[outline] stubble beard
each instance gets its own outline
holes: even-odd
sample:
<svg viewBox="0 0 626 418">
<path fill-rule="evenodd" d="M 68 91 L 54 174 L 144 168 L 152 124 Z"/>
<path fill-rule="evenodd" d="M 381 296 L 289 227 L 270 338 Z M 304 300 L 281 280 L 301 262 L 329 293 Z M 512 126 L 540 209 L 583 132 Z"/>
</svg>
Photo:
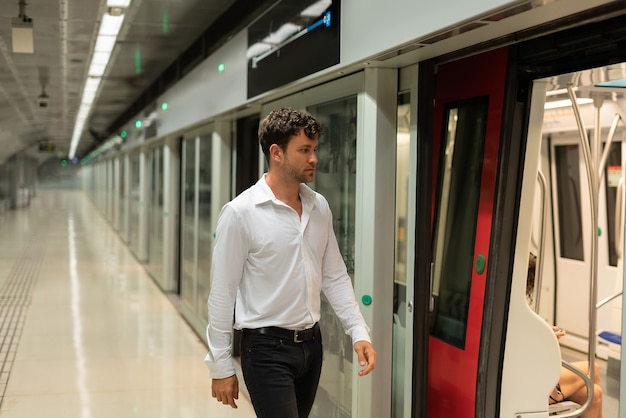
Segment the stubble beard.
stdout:
<svg viewBox="0 0 626 418">
<path fill-rule="evenodd" d="M 283 168 L 283 170 L 286 176 L 291 179 L 295 182 L 300 183 L 311 183 L 314 179 L 315 171 L 312 172 L 306 171 L 306 169 L 299 170 L 297 169 L 287 161 Z"/>
</svg>

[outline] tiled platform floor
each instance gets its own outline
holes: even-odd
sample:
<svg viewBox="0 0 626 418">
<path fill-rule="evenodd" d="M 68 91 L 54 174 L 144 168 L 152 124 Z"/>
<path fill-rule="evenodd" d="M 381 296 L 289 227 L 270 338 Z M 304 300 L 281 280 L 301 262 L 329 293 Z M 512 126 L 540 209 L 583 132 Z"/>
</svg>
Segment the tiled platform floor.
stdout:
<svg viewBox="0 0 626 418">
<path fill-rule="evenodd" d="M 166 296 L 161 292 L 110 226 L 81 192 L 42 190 L 29 208 L 4 212 L 0 217 L 0 418 L 123 418 L 129 417 L 196 418 L 250 418 L 255 416 L 245 396 L 240 396 L 238 411 L 217 403 L 210 395 L 210 378 L 203 360 L 206 350 L 204 343 L 187 325 Z M 618 417 L 618 383 L 606 377 L 606 362 L 599 361 L 604 390 L 604 418 Z M 584 359 L 580 353 L 564 350 L 568 360 Z"/>
<path fill-rule="evenodd" d="M 237 411 L 218 403 L 211 397 L 209 373 L 203 361 L 206 350 L 204 343 L 188 326 L 165 295 L 158 288 L 96 209 L 81 192 L 40 191 L 29 208 L 10 211 L 0 216 L 0 399 L 0 417 L 5 418 L 53 418 L 194 417 L 244 418 L 255 417 L 251 407 L 242 396 Z"/>
</svg>

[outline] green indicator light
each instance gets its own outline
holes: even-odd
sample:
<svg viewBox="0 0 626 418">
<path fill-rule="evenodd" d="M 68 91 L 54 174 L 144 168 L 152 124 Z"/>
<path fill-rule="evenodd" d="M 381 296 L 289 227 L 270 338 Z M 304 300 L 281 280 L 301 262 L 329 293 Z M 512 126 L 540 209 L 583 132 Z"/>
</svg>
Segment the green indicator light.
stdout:
<svg viewBox="0 0 626 418">
<path fill-rule="evenodd" d="M 167 34 L 169 31 L 169 18 L 167 12 L 164 12 L 162 16 L 162 32 L 163 34 Z"/>
<path fill-rule="evenodd" d="M 142 126 L 142 121 L 140 120 L 136 120 L 135 125 L 137 129 L 140 129 Z"/>
<path fill-rule="evenodd" d="M 138 45 L 135 49 L 134 53 L 135 63 L 135 72 L 136 74 L 140 74 L 142 73 L 141 64 L 141 51 L 139 46 Z"/>
<path fill-rule="evenodd" d="M 168 104 L 167 102 L 163 102 L 161 106 L 161 109 L 165 111 L 166 110 L 168 110 Z"/>
<path fill-rule="evenodd" d="M 65 167 L 67 165 L 67 161 L 66 159 L 62 159 L 61 161 L 61 165 Z"/>
<path fill-rule="evenodd" d="M 124 131 L 121 131 L 120 135 L 122 138 L 126 138 L 127 136 L 127 131 L 123 130 Z"/>
<path fill-rule="evenodd" d="M 218 65 L 218 72 L 223 73 L 225 69 L 225 65 L 222 63 Z"/>
</svg>

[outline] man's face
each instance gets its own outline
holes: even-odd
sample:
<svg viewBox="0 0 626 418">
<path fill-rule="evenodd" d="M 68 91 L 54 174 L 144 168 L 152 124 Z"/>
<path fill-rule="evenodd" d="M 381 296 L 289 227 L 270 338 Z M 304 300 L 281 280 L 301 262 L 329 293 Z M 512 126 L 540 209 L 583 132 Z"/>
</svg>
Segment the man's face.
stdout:
<svg viewBox="0 0 626 418">
<path fill-rule="evenodd" d="M 318 161 L 316 153 L 318 145 L 318 140 L 309 139 L 302 129 L 298 134 L 291 138 L 284 151 L 284 158 L 282 167 L 284 175 L 288 178 L 299 183 L 308 183 L 313 181 L 315 173 L 315 168 Z"/>
</svg>

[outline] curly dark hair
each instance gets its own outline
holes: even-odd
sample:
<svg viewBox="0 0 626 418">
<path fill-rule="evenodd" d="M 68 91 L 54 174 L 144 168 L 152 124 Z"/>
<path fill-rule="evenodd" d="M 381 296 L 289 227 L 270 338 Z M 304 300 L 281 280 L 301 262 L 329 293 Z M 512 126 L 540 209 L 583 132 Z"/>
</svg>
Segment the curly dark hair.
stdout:
<svg viewBox="0 0 626 418">
<path fill-rule="evenodd" d="M 277 144 L 283 151 L 291 138 L 296 135 L 302 130 L 307 137 L 314 140 L 318 139 L 322 132 L 322 126 L 312 115 L 305 111 L 292 108 L 283 108 L 272 111 L 261 121 L 258 132 L 259 142 L 267 162 L 269 163 L 269 149 L 272 144 Z"/>
</svg>

